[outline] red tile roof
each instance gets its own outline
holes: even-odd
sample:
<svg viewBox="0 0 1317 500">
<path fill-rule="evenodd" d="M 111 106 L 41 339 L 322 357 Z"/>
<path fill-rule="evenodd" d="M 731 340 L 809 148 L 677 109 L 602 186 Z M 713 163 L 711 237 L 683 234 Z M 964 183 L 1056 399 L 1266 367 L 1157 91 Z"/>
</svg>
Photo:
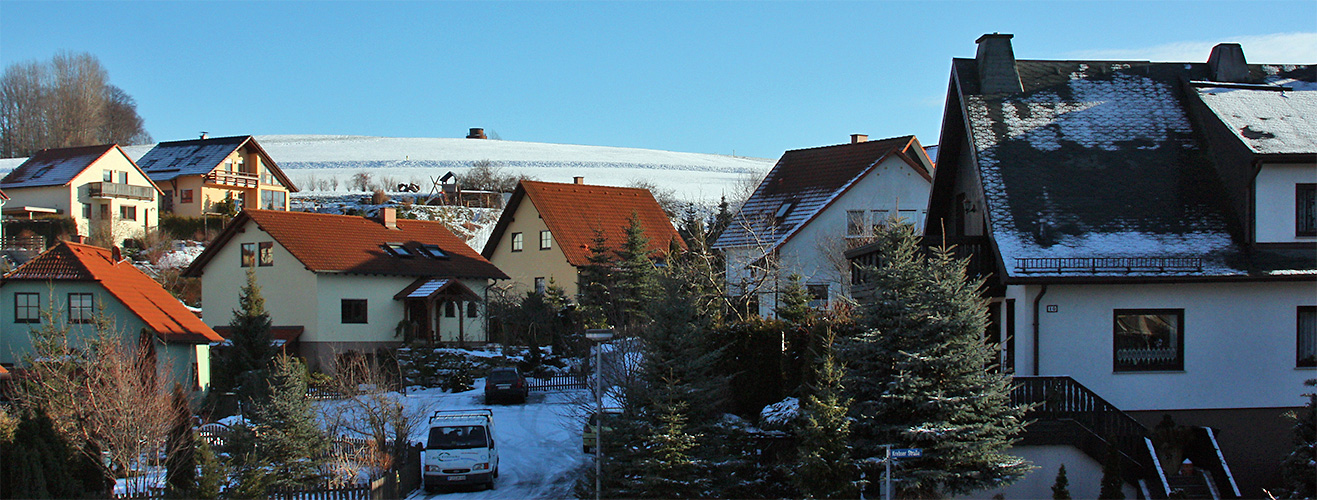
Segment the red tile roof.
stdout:
<svg viewBox="0 0 1317 500">
<path fill-rule="evenodd" d="M 155 281 L 135 267 L 126 259 L 114 260 L 111 251 L 103 248 L 63 241 L 4 277 L 5 282 L 21 280 L 42 281 L 86 281 L 97 282 L 150 329 L 167 341 L 200 343 L 219 341 L 221 337 Z"/>
<path fill-rule="evenodd" d="M 595 237 L 595 230 L 602 230 L 609 246 L 616 250 L 626 239 L 625 231 L 633 213 L 638 216 L 651 251 L 657 254 L 665 254 L 674 238 L 684 250 L 685 244 L 651 193 L 647 189 L 576 184 L 522 181 L 514 192 L 482 253 L 487 258 L 493 254 L 514 214 L 519 203 L 528 198 L 539 213 L 571 265 L 580 267 L 588 264 L 589 248 Z"/>
<path fill-rule="evenodd" d="M 454 235 L 440 222 L 400 219 L 396 221 L 397 229 L 386 228 L 377 218 L 313 213 L 264 210 L 247 210 L 238 215 L 185 272 L 185 276 L 200 277 L 207 264 L 222 247 L 250 221 L 272 237 L 310 271 L 316 272 L 469 278 L 506 279 L 509 277 Z M 433 258 L 419 253 L 421 245 L 435 245 L 447 255 L 447 259 Z M 400 243 L 413 255 L 408 257 L 398 256 L 385 249 L 384 244 Z"/>
</svg>

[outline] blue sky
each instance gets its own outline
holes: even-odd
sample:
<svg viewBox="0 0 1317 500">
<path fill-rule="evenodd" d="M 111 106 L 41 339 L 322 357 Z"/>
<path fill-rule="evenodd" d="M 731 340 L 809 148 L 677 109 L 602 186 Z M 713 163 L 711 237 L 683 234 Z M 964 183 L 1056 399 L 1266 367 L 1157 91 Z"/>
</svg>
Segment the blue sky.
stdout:
<svg viewBox="0 0 1317 500">
<path fill-rule="evenodd" d="M 1205 61 L 1214 42 L 1240 41 L 1250 62 L 1317 63 L 1317 1 L 1016 2 L 501 2 L 32 2 L 0 0 L 0 64 L 47 59 L 60 50 L 91 53 L 101 59 L 113 82 L 135 98 L 148 131 L 158 140 L 189 139 L 206 130 L 213 136 L 247 134 L 340 134 L 406 137 L 463 137 L 469 127 L 482 127 L 505 140 L 631 147 L 776 158 L 785 150 L 845 142 L 853 132 L 877 138 L 915 133 L 925 145 L 937 142 L 951 57 L 974 57 L 974 39 L 986 32 L 1014 33 L 1014 52 L 1021 59 L 1102 58 Z"/>
</svg>

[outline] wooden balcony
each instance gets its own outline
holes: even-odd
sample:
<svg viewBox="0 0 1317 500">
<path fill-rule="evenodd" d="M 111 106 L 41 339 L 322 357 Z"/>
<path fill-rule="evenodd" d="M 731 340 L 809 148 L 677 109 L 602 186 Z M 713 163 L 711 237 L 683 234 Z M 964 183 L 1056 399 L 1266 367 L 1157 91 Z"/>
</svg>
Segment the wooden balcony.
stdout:
<svg viewBox="0 0 1317 500">
<path fill-rule="evenodd" d="M 242 172 L 235 172 L 220 170 L 215 170 L 205 175 L 204 178 L 207 184 L 244 188 L 255 188 L 259 186 L 259 177 L 256 173 Z"/>
<path fill-rule="evenodd" d="M 124 184 L 105 182 L 88 183 L 89 192 L 89 196 L 93 198 L 118 198 L 144 200 L 149 200 L 154 199 L 155 189 L 148 186 L 139 186 Z"/>
</svg>

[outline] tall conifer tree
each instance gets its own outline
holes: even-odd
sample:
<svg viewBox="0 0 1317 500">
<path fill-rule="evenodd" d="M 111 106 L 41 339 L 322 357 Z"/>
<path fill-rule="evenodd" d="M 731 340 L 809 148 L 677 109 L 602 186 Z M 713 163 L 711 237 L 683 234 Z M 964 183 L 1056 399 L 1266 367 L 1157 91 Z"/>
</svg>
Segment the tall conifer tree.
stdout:
<svg viewBox="0 0 1317 500">
<path fill-rule="evenodd" d="M 242 287 L 238 309 L 233 311 L 233 316 L 230 322 L 229 346 L 220 359 L 215 383 L 218 389 L 222 391 L 234 389 L 241 384 L 245 374 L 256 371 L 267 370 L 276 353 L 276 349 L 272 344 L 270 316 L 265 309 L 265 304 L 254 271 L 249 267 L 246 277 L 246 284 Z"/>
<path fill-rule="evenodd" d="M 260 450 L 261 457 L 271 463 L 273 470 L 271 486 L 288 486 L 305 484 L 318 478 L 320 474 L 319 467 L 325 458 L 329 442 L 317 422 L 311 400 L 306 397 L 307 379 L 305 366 L 298 360 L 289 356 L 279 356 L 275 360 L 270 380 L 269 398 L 257 406 L 250 416 L 255 434 L 255 449 Z"/>
<path fill-rule="evenodd" d="M 878 462 L 884 455 L 882 445 L 924 449 L 923 457 L 899 461 L 896 488 L 904 496 L 960 495 L 1016 480 L 1032 468 L 1026 461 L 1005 452 L 1023 431 L 1025 408 L 1010 405 L 1010 380 L 1003 374 L 990 371 L 993 348 L 983 340 L 987 324 L 986 304 L 979 291 L 983 281 L 966 278 L 967 261 L 954 259 L 944 248 L 925 258 L 912 226 L 896 224 L 878 230 L 879 266 L 865 270 L 875 285 L 874 297 L 863 306 L 862 332 L 846 345 L 845 358 L 849 371 L 847 386 L 854 401 L 854 443 L 858 461 L 874 464 L 867 476 L 879 477 Z"/>
</svg>

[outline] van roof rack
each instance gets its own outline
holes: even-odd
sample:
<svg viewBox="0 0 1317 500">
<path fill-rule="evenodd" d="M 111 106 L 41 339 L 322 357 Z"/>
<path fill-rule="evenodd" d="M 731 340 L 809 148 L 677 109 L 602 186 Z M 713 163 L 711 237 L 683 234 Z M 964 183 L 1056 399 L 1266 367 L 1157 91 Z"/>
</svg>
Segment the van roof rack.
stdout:
<svg viewBox="0 0 1317 500">
<path fill-rule="evenodd" d="M 433 424 L 436 420 L 459 419 L 483 419 L 492 422 L 492 409 L 471 409 L 469 410 L 436 410 L 430 417 L 429 422 Z"/>
</svg>

